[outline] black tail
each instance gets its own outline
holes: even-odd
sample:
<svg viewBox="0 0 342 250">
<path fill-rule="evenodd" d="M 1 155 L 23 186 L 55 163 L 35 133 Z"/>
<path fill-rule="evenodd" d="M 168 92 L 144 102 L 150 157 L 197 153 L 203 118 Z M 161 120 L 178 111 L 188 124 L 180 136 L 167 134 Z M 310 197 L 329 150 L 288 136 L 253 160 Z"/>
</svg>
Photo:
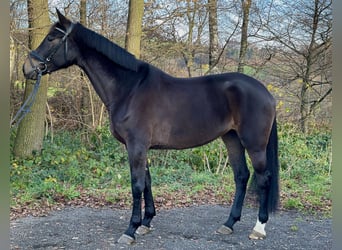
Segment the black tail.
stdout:
<svg viewBox="0 0 342 250">
<path fill-rule="evenodd" d="M 270 185 L 268 199 L 268 212 L 274 212 L 277 210 L 279 201 L 279 171 L 278 148 L 278 143 L 277 126 L 276 117 L 273 123 L 269 140 L 266 151 L 267 160 L 266 167 L 270 174 Z M 256 178 L 255 171 L 250 184 L 250 189 L 253 193 L 257 191 Z"/>
<path fill-rule="evenodd" d="M 273 123 L 271 132 L 269 140 L 267 147 L 267 168 L 270 172 L 271 174 L 270 187 L 268 201 L 268 208 L 269 212 L 273 212 L 277 210 L 279 199 L 279 169 L 278 148 L 278 142 L 277 125 L 276 118 L 275 118 Z"/>
</svg>

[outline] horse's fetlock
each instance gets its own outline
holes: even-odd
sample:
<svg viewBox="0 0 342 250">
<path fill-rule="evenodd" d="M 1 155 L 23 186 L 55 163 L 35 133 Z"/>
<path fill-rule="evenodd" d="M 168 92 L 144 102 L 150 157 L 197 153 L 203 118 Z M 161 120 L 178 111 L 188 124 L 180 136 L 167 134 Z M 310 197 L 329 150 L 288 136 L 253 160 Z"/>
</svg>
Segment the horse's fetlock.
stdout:
<svg viewBox="0 0 342 250">
<path fill-rule="evenodd" d="M 137 228 L 142 225 L 142 220 L 140 216 L 138 219 L 138 216 L 133 216 L 131 222 L 132 226 L 135 228 Z"/>
<path fill-rule="evenodd" d="M 261 214 L 263 215 L 259 215 L 259 221 L 264 224 L 265 223 L 268 221 L 268 215 L 266 214 Z"/>
</svg>

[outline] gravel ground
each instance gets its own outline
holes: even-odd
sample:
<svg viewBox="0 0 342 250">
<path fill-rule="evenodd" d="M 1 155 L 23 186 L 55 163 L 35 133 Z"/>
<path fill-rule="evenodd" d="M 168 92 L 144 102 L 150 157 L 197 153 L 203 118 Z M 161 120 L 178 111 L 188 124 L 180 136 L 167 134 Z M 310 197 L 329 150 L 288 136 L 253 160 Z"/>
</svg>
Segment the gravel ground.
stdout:
<svg viewBox="0 0 342 250">
<path fill-rule="evenodd" d="M 145 236 L 136 236 L 136 243 L 130 246 L 126 246 L 116 243 L 117 240 L 127 227 L 130 217 L 131 211 L 105 208 L 97 209 L 85 207 L 68 207 L 59 211 L 55 211 L 44 217 L 34 217 L 30 216 L 13 220 L 10 227 L 10 233 L 11 249 L 20 249 L 24 250 L 35 249 L 76 249 L 88 250 L 105 249 L 168 249 L 172 250 L 183 249 L 191 250 L 198 249 L 278 249 L 289 249 L 293 250 L 302 249 L 332 249 L 332 219 L 321 217 L 304 215 L 297 212 L 287 212 L 281 211 L 271 216 L 266 228 L 267 239 L 259 241 L 249 240 L 248 236 L 256 221 L 257 215 L 257 210 L 253 208 L 244 208 L 241 221 L 236 224 L 232 235 L 222 235 L 214 233 L 228 217 L 231 208 L 217 205 L 206 205 L 183 208 L 178 208 L 160 211 L 152 222 L 154 230 Z"/>
</svg>

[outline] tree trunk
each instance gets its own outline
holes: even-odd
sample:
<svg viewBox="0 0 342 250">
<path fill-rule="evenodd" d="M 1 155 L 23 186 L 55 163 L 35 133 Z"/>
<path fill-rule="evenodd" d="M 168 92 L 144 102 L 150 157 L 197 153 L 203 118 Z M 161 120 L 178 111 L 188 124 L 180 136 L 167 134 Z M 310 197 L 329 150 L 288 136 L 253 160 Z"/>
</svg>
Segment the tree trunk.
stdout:
<svg viewBox="0 0 342 250">
<path fill-rule="evenodd" d="M 192 73 L 194 61 L 195 52 L 194 48 L 193 39 L 195 24 L 196 6 L 197 8 L 196 2 L 192 2 L 191 0 L 187 0 L 187 7 L 186 14 L 188 21 L 188 34 L 186 43 L 186 47 L 182 53 L 185 61 L 189 77 L 192 77 Z"/>
<path fill-rule="evenodd" d="M 91 110 L 91 106 L 90 95 L 92 95 L 92 91 L 87 87 L 86 81 L 88 81 L 85 76 L 83 71 L 80 71 L 80 73 L 81 83 L 79 87 L 81 92 L 80 93 L 80 110 L 82 117 L 82 125 L 81 125 L 83 129 L 91 128 L 95 129 L 93 127 L 93 119 Z M 87 27 L 86 12 L 87 4 L 87 0 L 81 0 L 80 3 L 80 23 L 86 27 Z"/>
<path fill-rule="evenodd" d="M 16 45 L 12 36 L 10 36 L 10 81 L 12 85 L 13 78 L 13 74 L 15 67 L 17 50 Z"/>
<path fill-rule="evenodd" d="M 243 17 L 243 21 L 241 29 L 241 34 L 240 51 L 238 68 L 238 72 L 243 73 L 244 73 L 244 70 L 246 55 L 248 44 L 247 42 L 248 32 L 249 14 L 251 3 L 252 0 L 241 0 L 242 4 Z"/>
<path fill-rule="evenodd" d="M 129 9 L 127 26 L 125 43 L 125 47 L 127 50 L 138 58 L 140 58 L 140 52 L 141 54 L 140 48 L 142 32 L 142 21 L 144 10 L 144 0 L 130 0 L 129 3 Z"/>
<path fill-rule="evenodd" d="M 80 0 L 80 23 L 85 26 L 86 26 L 86 14 L 87 0 Z"/>
<path fill-rule="evenodd" d="M 301 130 L 305 135 L 308 131 L 308 123 L 310 116 L 309 95 L 308 87 L 310 86 L 310 79 L 314 64 L 313 59 L 316 44 L 315 43 L 316 31 L 317 33 L 319 18 L 319 7 L 318 9 L 319 0 L 315 0 L 314 8 L 314 12 L 312 18 L 312 28 L 311 39 L 307 53 L 306 58 L 305 56 L 306 62 L 306 68 L 305 73 L 303 79 L 300 98 L 300 112 L 301 116 L 300 121 Z"/>
<path fill-rule="evenodd" d="M 44 133 L 44 126 L 46 111 L 47 94 L 48 82 L 47 84 L 48 76 L 41 77 L 40 87 L 30 111 L 19 125 L 16 138 L 15 140 L 14 151 L 15 156 L 20 157 L 26 157 L 31 156 L 35 152 L 40 153 L 42 148 Z M 30 30 L 29 33 L 29 48 L 34 49 L 39 46 L 39 45 L 49 30 L 50 22 L 48 10 L 48 0 L 27 0 L 28 9 L 29 25 Z M 27 79 L 26 83 L 24 99 L 26 99 L 33 89 L 34 81 Z"/>
<path fill-rule="evenodd" d="M 209 70 L 212 71 L 217 63 L 219 53 L 218 42 L 218 34 L 217 13 L 217 0 L 208 0 L 209 23 Z"/>
<path fill-rule="evenodd" d="M 307 123 L 309 114 L 308 109 L 309 107 L 307 103 L 307 97 L 308 93 L 307 88 L 307 83 L 303 82 L 300 95 L 301 100 L 300 107 L 300 126 L 301 130 L 305 135 L 307 132 Z"/>
</svg>

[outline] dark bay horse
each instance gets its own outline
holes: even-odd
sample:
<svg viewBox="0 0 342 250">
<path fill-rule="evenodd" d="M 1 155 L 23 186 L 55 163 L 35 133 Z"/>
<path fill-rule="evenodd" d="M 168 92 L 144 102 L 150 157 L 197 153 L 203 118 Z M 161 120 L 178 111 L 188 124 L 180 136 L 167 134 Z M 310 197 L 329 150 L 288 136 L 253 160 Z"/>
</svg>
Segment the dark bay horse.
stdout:
<svg viewBox="0 0 342 250">
<path fill-rule="evenodd" d="M 146 154 L 149 149 L 182 149 L 200 146 L 221 137 L 228 149 L 229 160 L 234 172 L 236 191 L 234 200 L 228 220 L 218 229 L 218 233 L 227 234 L 233 233 L 233 226 L 240 218 L 250 173 L 246 165 L 245 150 L 251 160 L 254 171 L 253 175 L 259 199 L 259 212 L 256 224 L 250 236 L 253 239 L 261 239 L 266 237 L 265 227 L 270 212 L 276 211 L 279 195 L 278 174 L 279 170 L 278 157 L 278 147 L 275 100 L 263 85 L 255 79 L 241 73 L 229 73 L 190 78 L 176 78 L 143 61 L 138 60 L 128 52 L 102 36 L 86 28 L 79 23 L 71 22 L 57 10 L 59 20 L 52 27 L 38 48 L 30 53 L 23 66 L 23 70 L 26 78 L 36 79 L 39 74 L 45 74 L 77 64 L 88 76 L 93 86 L 108 110 L 112 135 L 126 146 L 130 164 L 133 205 L 132 214 L 128 228 L 117 242 L 130 244 L 135 240 L 135 233 L 142 234 L 149 232 L 151 220 L 156 214 L 151 188 L 151 178 Z M 141 206 L 142 194 L 145 202 L 145 211 L 143 219 Z"/>
</svg>

